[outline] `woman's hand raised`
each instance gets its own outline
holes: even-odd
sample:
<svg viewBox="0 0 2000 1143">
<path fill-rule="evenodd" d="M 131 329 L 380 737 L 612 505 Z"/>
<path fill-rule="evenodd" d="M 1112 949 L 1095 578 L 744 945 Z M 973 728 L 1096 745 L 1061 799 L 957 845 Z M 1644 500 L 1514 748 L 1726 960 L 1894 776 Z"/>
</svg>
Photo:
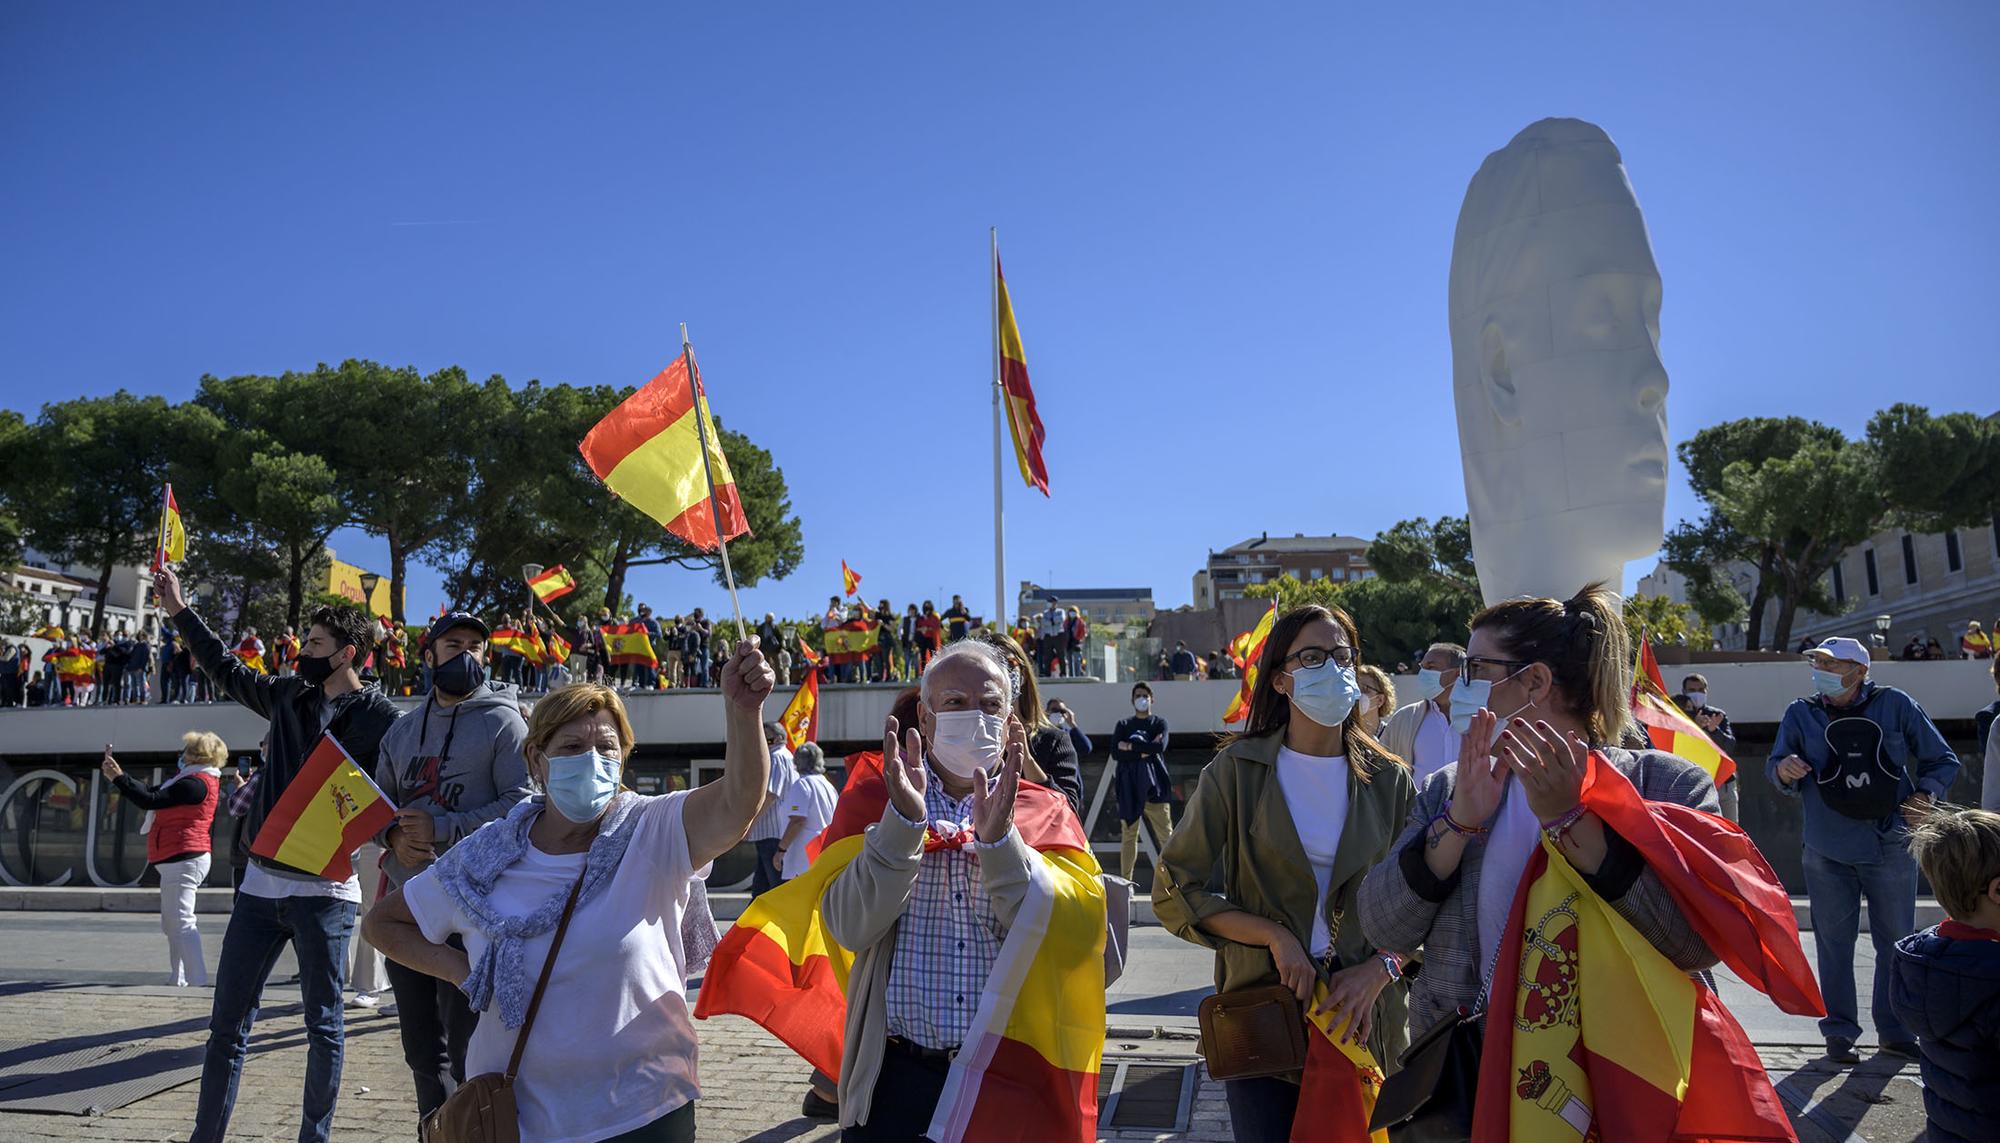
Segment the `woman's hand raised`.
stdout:
<svg viewBox="0 0 2000 1143">
<path fill-rule="evenodd" d="M 734 653 L 722 670 L 722 689 L 725 699 L 731 704 L 750 711 L 759 711 L 775 686 L 775 673 L 760 650 L 755 635 L 739 642 Z"/>
<path fill-rule="evenodd" d="M 1474 828 L 1484 826 L 1498 810 L 1508 770 L 1504 767 L 1495 765 L 1491 756 L 1497 718 L 1491 710 L 1481 709 L 1473 717 L 1470 725 L 1462 738 L 1450 808 L 1452 820 L 1461 827 Z"/>
</svg>

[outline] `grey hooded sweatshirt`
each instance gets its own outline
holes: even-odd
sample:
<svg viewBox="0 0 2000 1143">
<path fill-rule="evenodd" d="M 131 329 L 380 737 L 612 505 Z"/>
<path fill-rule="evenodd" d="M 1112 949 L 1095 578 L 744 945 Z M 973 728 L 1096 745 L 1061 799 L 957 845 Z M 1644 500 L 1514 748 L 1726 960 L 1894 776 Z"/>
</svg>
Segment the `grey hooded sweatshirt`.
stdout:
<svg viewBox="0 0 2000 1143">
<path fill-rule="evenodd" d="M 396 721 L 382 739 L 375 775 L 377 783 L 399 808 L 426 808 L 435 818 L 435 850 L 440 853 L 486 823 L 498 819 L 530 792 L 523 749 L 526 727 L 515 686 L 489 682 L 458 703 L 445 708 L 431 698 Z M 381 867 L 396 888 L 420 870 L 403 864 L 387 845 L 387 829 L 377 839 L 385 846 Z"/>
</svg>

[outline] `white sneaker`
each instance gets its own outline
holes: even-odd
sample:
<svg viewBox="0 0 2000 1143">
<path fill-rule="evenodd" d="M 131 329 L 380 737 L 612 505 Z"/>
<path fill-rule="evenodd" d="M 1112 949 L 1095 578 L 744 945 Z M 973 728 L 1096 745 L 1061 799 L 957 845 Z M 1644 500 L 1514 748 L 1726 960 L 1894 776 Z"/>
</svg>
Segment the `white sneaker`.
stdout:
<svg viewBox="0 0 2000 1143">
<path fill-rule="evenodd" d="M 378 997 L 371 993 L 356 993 L 347 1000 L 347 1006 L 373 1009 L 378 1006 L 380 1002 Z"/>
</svg>

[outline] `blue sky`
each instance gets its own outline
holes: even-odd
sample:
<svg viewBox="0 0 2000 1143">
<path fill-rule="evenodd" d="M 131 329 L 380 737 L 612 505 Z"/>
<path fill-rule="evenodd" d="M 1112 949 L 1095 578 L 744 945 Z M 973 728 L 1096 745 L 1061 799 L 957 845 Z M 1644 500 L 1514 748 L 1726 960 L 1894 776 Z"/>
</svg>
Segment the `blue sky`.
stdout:
<svg viewBox="0 0 2000 1143">
<path fill-rule="evenodd" d="M 987 226 L 997 225 L 1049 441 L 1052 499 L 1008 487 L 1008 577 L 1077 587 L 1152 584 L 1163 606 L 1185 602 L 1206 552 L 1262 531 L 1371 534 L 1403 517 L 1464 511 L 1450 394 L 1444 280 L 1460 196 L 1482 158 L 1535 118 L 1569 114 L 1602 124 L 1623 149 L 1666 283 L 1662 324 L 1674 440 L 1728 417 L 1804 413 L 1854 432 L 1891 400 L 1993 412 L 2000 121 L 2000 7 L 1972 4 L 1675 5 L 1671 17 L 1580 5 L 1406 6 L 1139 3 L 978 5 L 8 5 L 0 6 L 0 405 L 31 412 L 45 399 L 125 388 L 187 398 L 202 373 L 276 372 L 352 356 L 550 382 L 641 383 L 676 351 L 675 323 L 689 322 L 719 414 L 776 453 L 806 528 L 806 564 L 794 577 L 744 593 L 745 610 L 804 614 L 823 604 L 847 558 L 870 598 L 991 597 Z M 727 611 L 722 591 L 695 574 L 649 570 L 635 588 L 660 609 Z M 383 567 L 380 542 L 342 533 L 340 555 Z M 435 607 L 438 576 L 418 569 L 411 610 Z M 1675 471 L 1669 523 L 1696 508 Z"/>
</svg>

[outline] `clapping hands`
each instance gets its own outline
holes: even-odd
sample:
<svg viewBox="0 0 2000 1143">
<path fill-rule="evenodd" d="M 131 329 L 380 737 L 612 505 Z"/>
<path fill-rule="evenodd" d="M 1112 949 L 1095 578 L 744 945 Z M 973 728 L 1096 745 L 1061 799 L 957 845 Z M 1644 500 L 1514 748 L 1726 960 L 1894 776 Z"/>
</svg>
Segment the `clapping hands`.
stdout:
<svg viewBox="0 0 2000 1143">
<path fill-rule="evenodd" d="M 909 821 L 922 822 L 926 820 L 925 798 L 928 782 L 921 734 L 915 727 L 907 729 L 899 746 L 897 720 L 892 716 L 886 720 L 882 751 L 884 778 L 891 803 L 902 817 Z"/>
</svg>

